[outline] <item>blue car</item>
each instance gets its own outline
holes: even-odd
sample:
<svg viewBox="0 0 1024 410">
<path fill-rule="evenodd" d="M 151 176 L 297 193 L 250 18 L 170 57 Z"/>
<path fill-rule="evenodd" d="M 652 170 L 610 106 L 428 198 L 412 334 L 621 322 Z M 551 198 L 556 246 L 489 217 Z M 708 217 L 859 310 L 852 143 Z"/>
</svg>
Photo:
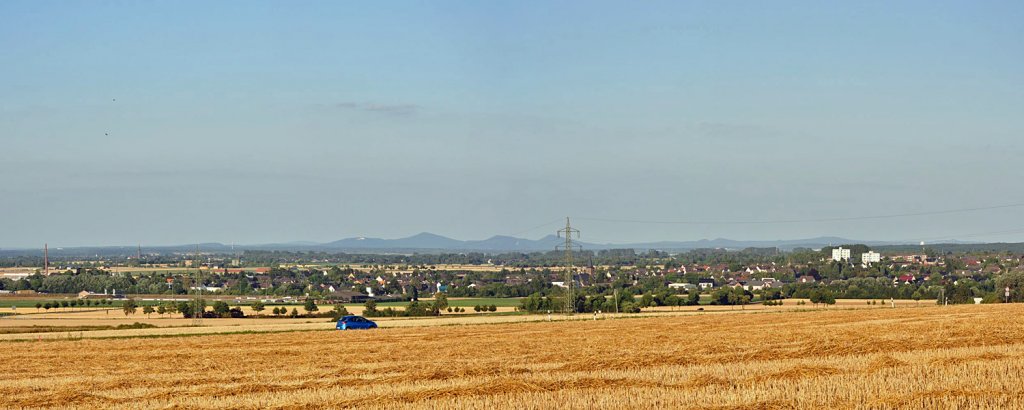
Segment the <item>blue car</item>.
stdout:
<svg viewBox="0 0 1024 410">
<path fill-rule="evenodd" d="M 377 328 L 377 323 L 360 316 L 344 316 L 338 320 L 336 327 L 339 330 L 368 329 Z"/>
</svg>

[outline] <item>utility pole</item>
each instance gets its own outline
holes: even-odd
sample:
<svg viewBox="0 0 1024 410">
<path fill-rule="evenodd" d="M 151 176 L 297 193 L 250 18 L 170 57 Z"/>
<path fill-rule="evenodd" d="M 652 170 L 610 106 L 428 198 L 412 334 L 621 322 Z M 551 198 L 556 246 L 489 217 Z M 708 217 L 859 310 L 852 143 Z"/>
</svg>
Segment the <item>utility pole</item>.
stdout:
<svg viewBox="0 0 1024 410">
<path fill-rule="evenodd" d="M 48 276 L 49 274 L 48 252 L 48 243 L 44 245 L 44 276 Z"/>
<path fill-rule="evenodd" d="M 559 246 L 565 250 L 566 286 L 566 314 L 573 315 L 575 312 L 573 261 L 573 252 L 574 248 L 579 246 L 573 244 L 573 234 L 579 239 L 580 231 L 572 228 L 570 223 L 569 216 L 566 219 L 566 225 L 564 229 L 558 231 L 558 236 L 564 238 L 564 244 Z"/>
</svg>

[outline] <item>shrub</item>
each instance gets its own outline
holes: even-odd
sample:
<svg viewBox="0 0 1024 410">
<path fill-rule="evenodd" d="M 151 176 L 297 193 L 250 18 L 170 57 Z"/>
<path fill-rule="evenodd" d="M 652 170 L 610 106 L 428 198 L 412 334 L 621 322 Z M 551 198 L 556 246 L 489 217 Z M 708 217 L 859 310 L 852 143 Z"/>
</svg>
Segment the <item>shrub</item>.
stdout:
<svg viewBox="0 0 1024 410">
<path fill-rule="evenodd" d="M 222 301 L 216 301 L 213 305 L 213 312 L 217 314 L 218 316 L 223 317 L 230 317 L 230 307 L 226 302 Z"/>
<path fill-rule="evenodd" d="M 131 324 L 121 324 L 115 327 L 117 330 L 130 329 L 139 329 L 156 328 L 157 326 L 150 324 L 143 323 L 135 322 Z"/>
<path fill-rule="evenodd" d="M 341 304 L 335 304 L 332 312 L 332 316 L 335 320 L 339 319 L 344 316 L 346 316 L 350 314 L 345 306 Z"/>
<path fill-rule="evenodd" d="M 369 299 L 364 304 L 363 315 L 369 317 L 377 316 L 378 312 L 375 300 Z"/>
</svg>

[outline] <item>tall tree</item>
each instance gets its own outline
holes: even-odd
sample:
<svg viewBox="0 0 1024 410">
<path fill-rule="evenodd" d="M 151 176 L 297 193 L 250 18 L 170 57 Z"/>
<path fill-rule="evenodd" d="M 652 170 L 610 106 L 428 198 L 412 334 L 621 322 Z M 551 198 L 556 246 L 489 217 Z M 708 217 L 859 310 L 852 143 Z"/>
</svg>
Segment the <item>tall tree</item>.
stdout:
<svg viewBox="0 0 1024 410">
<path fill-rule="evenodd" d="M 315 312 L 319 310 L 315 302 L 312 298 L 307 298 L 304 305 L 304 310 L 308 313 L 310 313 Z"/>
<path fill-rule="evenodd" d="M 125 315 L 131 315 L 137 313 L 137 301 L 133 298 L 129 298 L 124 301 L 122 305 L 122 309 Z"/>
<path fill-rule="evenodd" d="M 435 303 L 434 301 L 436 307 L 441 310 L 447 309 L 449 305 L 447 297 L 443 292 L 438 292 L 434 294 Z"/>
<path fill-rule="evenodd" d="M 257 317 L 265 308 L 264 304 L 261 301 L 257 300 L 257 301 L 253 302 L 251 306 L 251 307 L 255 313 L 256 311 Z"/>
</svg>

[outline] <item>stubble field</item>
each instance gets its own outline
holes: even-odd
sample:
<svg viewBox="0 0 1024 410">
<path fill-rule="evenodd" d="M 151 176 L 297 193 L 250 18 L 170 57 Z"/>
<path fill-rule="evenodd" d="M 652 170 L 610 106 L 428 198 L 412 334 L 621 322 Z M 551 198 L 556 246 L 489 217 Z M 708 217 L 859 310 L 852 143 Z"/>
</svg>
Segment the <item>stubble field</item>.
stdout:
<svg viewBox="0 0 1024 410">
<path fill-rule="evenodd" d="M 1024 320 L 1024 305 L 981 305 L 975 306 L 715 314 L 608 320 L 395 328 L 355 332 L 325 331 L 132 339 L 23 342 L 2 342 L 0 360 L 8 369 L 0 374 L 0 407 L 123 408 L 570 408 L 1024 408 Z"/>
<path fill-rule="evenodd" d="M 10 310 L 0 307 L 0 312 L 19 313 L 12 316 L 0 317 L 0 340 L 24 340 L 86 338 L 105 338 L 125 336 L 153 336 L 250 332 L 275 332 L 305 330 L 332 329 L 335 322 L 324 318 L 304 318 L 270 317 L 265 310 L 260 317 L 252 317 L 255 313 L 250 307 L 241 305 L 248 318 L 228 318 L 204 319 L 202 327 L 192 327 L 193 321 L 177 315 L 139 314 L 125 315 L 120 308 L 100 309 L 91 308 L 62 310 L 54 312 L 37 312 L 31 309 Z M 513 307 L 499 306 L 496 313 L 475 314 L 471 308 L 465 313 L 445 313 L 439 317 L 406 318 L 374 317 L 381 327 L 406 327 L 523 322 L 567 319 L 559 314 L 511 315 Z M 799 299 L 788 299 L 784 306 L 767 306 L 760 304 L 742 306 L 729 306 L 713 305 L 645 308 L 642 313 L 628 316 L 698 315 L 703 314 L 771 312 L 815 309 L 812 304 L 799 305 Z M 878 301 L 873 305 L 864 300 L 839 300 L 836 305 L 826 309 L 886 309 L 890 307 L 888 302 Z M 894 305 L 899 308 L 926 306 L 935 303 L 931 301 L 896 300 Z M 148 329 L 106 330 L 101 329 L 132 325 L 137 323 L 154 326 Z M 348 310 L 354 314 L 362 314 L 363 305 L 348 305 Z M 479 303 L 479 299 L 454 299 L 453 303 Z M 592 319 L 593 313 L 574 316 L 574 320 Z M 507 305 L 518 299 L 493 299 Z M 625 315 L 602 313 L 601 319 Z M 303 310 L 298 306 L 288 306 L 289 309 Z"/>
</svg>

